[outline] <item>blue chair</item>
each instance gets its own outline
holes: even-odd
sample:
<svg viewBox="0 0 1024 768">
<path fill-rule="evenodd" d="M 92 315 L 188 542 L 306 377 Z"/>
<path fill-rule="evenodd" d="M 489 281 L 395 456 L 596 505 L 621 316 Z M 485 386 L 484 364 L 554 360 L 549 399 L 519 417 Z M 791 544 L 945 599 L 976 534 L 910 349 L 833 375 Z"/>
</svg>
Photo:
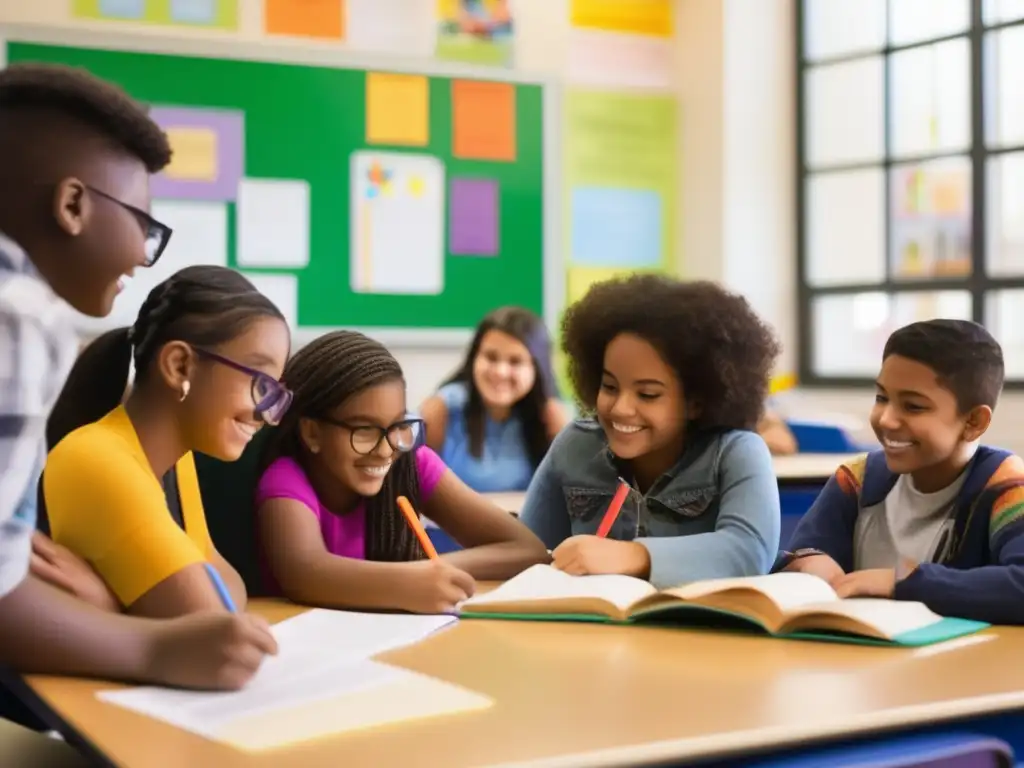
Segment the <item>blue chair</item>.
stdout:
<svg viewBox="0 0 1024 768">
<path fill-rule="evenodd" d="M 730 760 L 727 764 L 752 768 L 817 768 L 822 765 L 831 768 L 1011 768 L 1015 765 L 1013 751 L 1008 743 L 996 737 L 966 732 L 914 735 L 797 752 L 787 755 L 746 761 Z"/>
<path fill-rule="evenodd" d="M 868 450 L 868 447 L 857 442 L 841 427 L 831 424 L 812 421 L 788 420 L 787 424 L 797 442 L 799 453 L 853 453 Z"/>
</svg>

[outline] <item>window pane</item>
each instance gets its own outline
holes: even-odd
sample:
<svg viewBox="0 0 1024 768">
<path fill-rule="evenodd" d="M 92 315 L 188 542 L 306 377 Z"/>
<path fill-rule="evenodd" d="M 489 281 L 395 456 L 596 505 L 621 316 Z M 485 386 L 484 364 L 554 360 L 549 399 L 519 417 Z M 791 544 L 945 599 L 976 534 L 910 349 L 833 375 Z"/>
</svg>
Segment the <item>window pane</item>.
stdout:
<svg viewBox="0 0 1024 768">
<path fill-rule="evenodd" d="M 807 245 L 806 278 L 813 286 L 881 282 L 885 279 L 884 230 L 884 172 L 878 168 L 843 172 L 813 174 L 807 179 L 806 194 L 807 217 L 806 241 Z"/>
<path fill-rule="evenodd" d="M 881 56 L 839 64 L 814 67 L 806 72 L 807 163 L 813 168 L 837 164 L 878 160 L 882 157 L 884 132 L 883 117 L 883 69 Z"/>
<path fill-rule="evenodd" d="M 1024 275 L 1024 152 L 993 156 L 988 160 L 987 179 L 988 252 L 986 258 L 986 271 L 993 276 L 1011 276 L 1018 277 Z"/>
<path fill-rule="evenodd" d="M 992 24 L 1024 18 L 1024 0 L 985 0 L 984 5 L 984 20 L 986 24 Z"/>
<path fill-rule="evenodd" d="M 816 59 L 833 56 L 881 49 L 885 42 L 885 0 L 804 0 L 804 14 L 805 56 L 810 59 Z"/>
<path fill-rule="evenodd" d="M 814 327 L 814 351 L 812 367 L 817 375 L 840 377 L 874 377 L 878 372 L 885 341 L 894 330 L 915 321 L 939 318 L 971 319 L 971 297 L 967 291 L 901 292 L 892 296 L 878 292 L 847 295 L 822 296 L 814 300 L 812 311 Z"/>
<path fill-rule="evenodd" d="M 986 312 L 985 325 L 1002 346 L 1007 378 L 1024 378 L 1024 288 L 989 292 L 986 297 Z"/>
<path fill-rule="evenodd" d="M 1017 26 L 985 34 L 986 78 L 985 98 L 986 104 L 985 127 L 987 143 L 994 146 L 1024 145 L 1024 80 L 1020 77 L 1024 69 L 1024 27 Z"/>
<path fill-rule="evenodd" d="M 966 38 L 912 49 L 892 55 L 890 66 L 890 129 L 893 156 L 902 157 L 935 152 L 966 150 L 970 140 L 970 73 L 969 46 Z"/>
<path fill-rule="evenodd" d="M 971 271 L 971 232 L 972 228 L 971 163 L 968 157 L 958 157 L 917 164 L 894 165 L 891 176 L 891 241 L 892 275 L 897 278 L 946 277 L 968 276 Z"/>
<path fill-rule="evenodd" d="M 966 31 L 970 22 L 970 0 L 891 0 L 890 31 L 890 43 L 897 45 L 946 36 Z"/>
</svg>

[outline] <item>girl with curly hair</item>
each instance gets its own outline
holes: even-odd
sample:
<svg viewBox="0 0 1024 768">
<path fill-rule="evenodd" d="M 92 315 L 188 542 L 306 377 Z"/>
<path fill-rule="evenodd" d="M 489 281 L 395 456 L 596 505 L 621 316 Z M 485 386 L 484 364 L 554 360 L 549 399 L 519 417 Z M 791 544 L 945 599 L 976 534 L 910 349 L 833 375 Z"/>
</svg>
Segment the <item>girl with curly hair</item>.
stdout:
<svg viewBox="0 0 1024 768">
<path fill-rule="evenodd" d="M 563 321 L 563 339 L 577 400 L 591 416 L 569 423 L 555 440 L 532 481 L 520 517 L 553 551 L 553 566 L 571 574 L 624 574 L 648 579 L 659 588 L 706 578 L 759 575 L 769 571 L 779 547 L 780 501 L 769 450 L 755 430 L 762 413 L 770 373 L 780 348 L 771 330 L 755 314 L 746 300 L 710 282 L 687 282 L 648 273 L 595 284 L 583 299 L 568 309 Z M 594 535 L 622 479 L 631 489 L 607 538 Z"/>
</svg>

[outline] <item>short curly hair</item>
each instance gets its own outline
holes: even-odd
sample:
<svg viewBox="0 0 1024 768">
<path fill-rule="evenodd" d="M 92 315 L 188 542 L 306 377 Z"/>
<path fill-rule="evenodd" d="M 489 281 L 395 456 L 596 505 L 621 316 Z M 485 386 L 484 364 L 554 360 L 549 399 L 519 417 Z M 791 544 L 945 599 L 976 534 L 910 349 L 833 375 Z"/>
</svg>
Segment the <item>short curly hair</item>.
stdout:
<svg viewBox="0 0 1024 768">
<path fill-rule="evenodd" d="M 754 429 L 763 412 L 771 371 L 781 348 L 772 330 L 759 318 L 745 299 L 709 281 L 686 282 L 660 275 L 640 274 L 596 283 L 582 299 L 567 309 L 562 322 L 563 346 L 569 360 L 569 374 L 578 400 L 585 409 L 594 412 L 601 381 L 606 346 L 619 334 L 632 333 L 650 342 L 679 377 L 687 400 L 700 404 L 699 415 L 691 422 L 699 429 Z"/>
<path fill-rule="evenodd" d="M 119 87 L 95 76 L 83 69 L 63 65 L 34 63 L 15 63 L 0 71 L 0 114 L 13 114 L 20 110 L 38 109 L 51 111 L 79 121 L 101 134 L 114 144 L 140 160 L 150 173 L 157 173 L 169 164 L 172 153 L 166 133 L 147 115 L 147 109 L 135 101 Z"/>
</svg>

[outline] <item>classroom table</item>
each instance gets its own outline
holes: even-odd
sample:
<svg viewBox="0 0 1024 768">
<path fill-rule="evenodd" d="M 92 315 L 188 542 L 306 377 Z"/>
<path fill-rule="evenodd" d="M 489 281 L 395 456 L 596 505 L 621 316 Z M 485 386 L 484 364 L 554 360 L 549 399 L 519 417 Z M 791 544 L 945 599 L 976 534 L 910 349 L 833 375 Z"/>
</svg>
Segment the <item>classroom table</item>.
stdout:
<svg viewBox="0 0 1024 768">
<path fill-rule="evenodd" d="M 539 768 L 673 764 L 750 754 L 768 754 L 798 746 L 920 726 L 1024 708 L 1024 628 L 996 628 L 945 644 L 916 650 L 772 639 L 733 633 L 665 628 L 562 623 L 466 620 L 415 645 L 380 655 L 379 659 L 464 686 L 495 699 L 495 706 L 481 711 L 422 720 L 326 738 L 262 754 L 243 753 L 95 699 L 95 693 L 114 684 L 41 676 L 27 678 L 32 689 L 111 762 L 127 768 L 177 768 L 184 765 L 222 768 L 376 766 L 517 766 Z M 251 607 L 274 622 L 305 610 L 285 602 L 258 600 Z"/>
<path fill-rule="evenodd" d="M 772 457 L 773 466 L 780 488 L 804 486 L 814 486 L 821 487 L 842 463 L 855 459 L 862 454 L 812 454 L 808 453 Z"/>
</svg>

